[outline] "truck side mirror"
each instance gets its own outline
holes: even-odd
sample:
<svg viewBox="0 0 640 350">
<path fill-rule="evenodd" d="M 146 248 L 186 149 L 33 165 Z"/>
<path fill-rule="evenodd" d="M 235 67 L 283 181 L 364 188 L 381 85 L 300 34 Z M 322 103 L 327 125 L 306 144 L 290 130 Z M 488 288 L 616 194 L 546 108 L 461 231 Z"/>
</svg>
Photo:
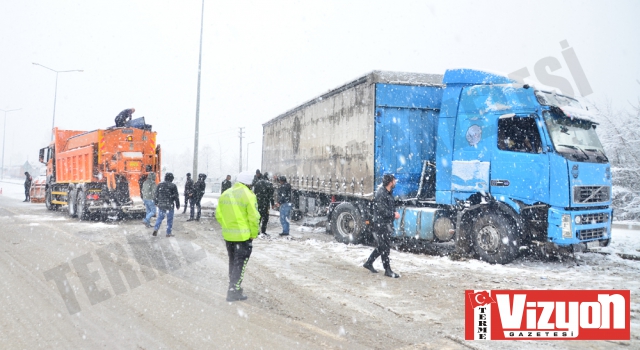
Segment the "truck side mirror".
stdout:
<svg viewBox="0 0 640 350">
<path fill-rule="evenodd" d="M 42 148 L 41 150 L 40 148 L 39 155 L 39 162 L 45 164 L 47 163 L 44 160 L 45 156 L 44 158 L 44 153 L 46 148 Z"/>
</svg>

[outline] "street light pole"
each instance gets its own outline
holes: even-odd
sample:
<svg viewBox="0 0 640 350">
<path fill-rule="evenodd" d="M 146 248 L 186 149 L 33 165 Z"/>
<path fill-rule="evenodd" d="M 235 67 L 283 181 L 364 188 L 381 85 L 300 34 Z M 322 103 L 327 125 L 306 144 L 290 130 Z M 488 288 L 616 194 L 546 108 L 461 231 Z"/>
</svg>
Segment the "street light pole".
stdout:
<svg viewBox="0 0 640 350">
<path fill-rule="evenodd" d="M 37 65 L 52 71 L 56 73 L 56 78 L 55 89 L 54 98 L 53 117 L 52 126 L 51 141 L 53 141 L 53 130 L 55 126 L 55 117 L 56 107 L 57 95 L 57 91 L 58 73 L 73 72 L 83 72 L 83 70 L 69 70 L 61 71 L 55 70 L 45 66 L 38 63 L 32 62 L 33 65 Z"/>
<path fill-rule="evenodd" d="M 195 123 L 194 149 L 193 171 L 194 177 L 197 173 L 198 165 L 198 155 L 199 133 L 199 117 L 200 95 L 201 72 L 202 52 L 203 23 L 204 4 L 204 0 L 202 0 L 201 19 L 200 45 L 199 54 L 198 78 L 197 85 L 197 95 Z"/>
<path fill-rule="evenodd" d="M 251 143 L 247 143 L 247 162 L 246 160 L 247 168 L 246 166 L 247 170 L 248 172 L 249 170 L 248 166 L 249 160 L 249 145 L 254 143 L 256 142 L 249 142 Z"/>
<path fill-rule="evenodd" d="M 1 165 L 2 167 L 0 171 L 0 179 L 2 179 L 3 181 L 4 167 L 4 155 L 5 149 L 6 129 L 6 114 L 9 112 L 20 110 L 21 109 L 16 109 L 8 110 L 0 109 L 0 111 L 4 111 L 4 118 L 3 135 L 3 139 L 2 158 L 2 163 Z"/>
</svg>

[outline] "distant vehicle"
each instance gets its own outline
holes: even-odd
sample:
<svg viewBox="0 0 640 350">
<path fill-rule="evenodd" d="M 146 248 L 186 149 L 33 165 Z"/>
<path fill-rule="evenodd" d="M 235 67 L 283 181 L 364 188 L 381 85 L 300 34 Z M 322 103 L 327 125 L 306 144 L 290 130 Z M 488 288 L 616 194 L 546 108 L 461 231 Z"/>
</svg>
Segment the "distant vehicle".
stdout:
<svg viewBox="0 0 640 350">
<path fill-rule="evenodd" d="M 161 156 L 161 146 L 156 144 L 156 132 L 151 131 L 151 126 L 144 124 L 143 117 L 131 121 L 128 127 L 114 127 L 102 130 L 80 131 L 54 129 L 54 139 L 50 146 L 40 149 L 39 160 L 46 165 L 46 182 L 35 186 L 44 187 L 44 191 L 40 191 L 49 210 L 54 210 L 66 205 L 70 216 L 86 220 L 92 217 L 105 218 L 110 215 L 135 214 L 145 214 L 145 209 L 141 197 L 142 183 L 150 171 L 156 172 L 156 182 L 160 182 Z"/>
<path fill-rule="evenodd" d="M 376 71 L 328 92 L 264 123 L 262 166 L 279 175 L 286 175 L 293 189 L 294 218 L 306 213 L 327 214 L 328 220 L 327 231 L 333 233 L 338 241 L 349 243 L 360 242 L 371 236 L 373 194 L 385 173 L 393 173 L 399 181 L 394 192 L 402 219 L 395 221 L 395 237 L 404 239 L 437 242 L 455 240 L 457 249 L 491 263 L 508 263 L 518 256 L 522 248 L 535 244 L 547 248 L 568 247 L 572 245 L 605 246 L 610 243 L 612 214 L 610 165 L 595 131 L 597 124 L 575 99 L 517 84 L 507 77 L 472 69 L 451 69 L 443 75 L 386 72 Z"/>
</svg>

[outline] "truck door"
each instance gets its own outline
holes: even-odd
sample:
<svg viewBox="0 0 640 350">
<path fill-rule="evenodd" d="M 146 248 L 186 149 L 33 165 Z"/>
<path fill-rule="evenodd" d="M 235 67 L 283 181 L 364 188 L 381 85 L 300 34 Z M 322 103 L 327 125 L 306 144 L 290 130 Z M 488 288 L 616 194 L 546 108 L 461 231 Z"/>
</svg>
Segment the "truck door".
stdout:
<svg viewBox="0 0 640 350">
<path fill-rule="evenodd" d="M 496 148 L 492 155 L 490 178 L 491 193 L 498 198 L 502 195 L 509 198 L 524 200 L 529 203 L 536 202 L 549 203 L 549 161 L 547 153 L 542 151 L 546 148 L 541 139 L 539 127 L 536 122 L 535 115 L 523 115 L 507 114 L 497 119 L 497 141 Z"/>
</svg>

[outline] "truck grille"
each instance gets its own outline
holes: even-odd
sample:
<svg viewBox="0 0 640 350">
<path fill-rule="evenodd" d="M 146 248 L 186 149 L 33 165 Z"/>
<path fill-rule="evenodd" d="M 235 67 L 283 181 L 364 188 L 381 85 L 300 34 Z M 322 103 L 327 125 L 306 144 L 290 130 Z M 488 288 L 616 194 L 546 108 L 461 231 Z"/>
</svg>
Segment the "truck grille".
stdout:
<svg viewBox="0 0 640 350">
<path fill-rule="evenodd" d="M 609 214 L 607 213 L 594 213 L 592 214 L 586 214 L 580 215 L 582 220 L 581 219 L 580 225 L 598 224 L 608 222 L 609 220 Z"/>
<path fill-rule="evenodd" d="M 574 186 L 574 203 L 593 203 L 608 202 L 610 199 L 610 186 Z"/>
<path fill-rule="evenodd" d="M 606 228 L 597 228 L 595 229 L 591 229 L 581 230 L 577 231 L 578 238 L 581 240 L 599 239 L 600 238 L 604 237 L 606 233 Z"/>
</svg>

